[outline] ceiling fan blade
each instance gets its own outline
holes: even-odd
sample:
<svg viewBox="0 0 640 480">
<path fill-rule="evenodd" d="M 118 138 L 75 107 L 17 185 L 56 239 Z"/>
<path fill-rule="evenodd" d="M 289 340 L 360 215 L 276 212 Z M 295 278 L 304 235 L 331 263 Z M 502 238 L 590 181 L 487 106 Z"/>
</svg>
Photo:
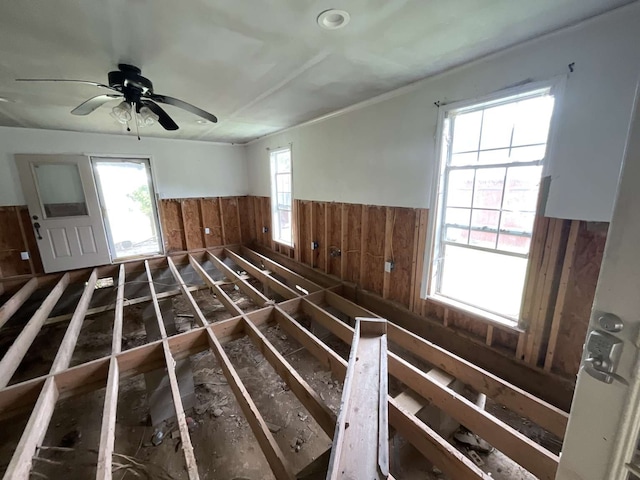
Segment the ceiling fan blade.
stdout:
<svg viewBox="0 0 640 480">
<path fill-rule="evenodd" d="M 107 85 L 96 82 L 82 80 L 64 79 L 16 79 L 16 81 L 23 82 L 67 82 L 85 84 L 102 88 L 105 88 L 114 91 L 119 92 L 118 90 Z"/>
<path fill-rule="evenodd" d="M 171 97 L 157 94 L 149 95 L 149 98 L 157 102 L 175 106 L 206 119 L 214 123 L 218 121 L 216 116 L 201 109 L 188 103 L 178 99 Z"/>
<path fill-rule="evenodd" d="M 122 95 L 105 94 L 93 97 L 84 102 L 71 111 L 72 114 L 77 115 L 87 115 L 91 113 L 105 103 L 118 98 L 122 98 Z"/>
<path fill-rule="evenodd" d="M 178 130 L 179 128 L 177 124 L 173 120 L 160 106 L 153 102 L 148 100 L 144 100 L 140 103 L 148 108 L 159 117 L 158 122 L 164 129 L 169 130 Z"/>
</svg>

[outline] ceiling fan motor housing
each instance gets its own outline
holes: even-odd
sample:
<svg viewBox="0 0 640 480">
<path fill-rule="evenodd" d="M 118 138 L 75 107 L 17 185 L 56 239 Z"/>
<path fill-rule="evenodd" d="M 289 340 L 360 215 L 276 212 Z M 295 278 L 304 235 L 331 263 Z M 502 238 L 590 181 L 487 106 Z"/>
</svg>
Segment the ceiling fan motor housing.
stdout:
<svg viewBox="0 0 640 480">
<path fill-rule="evenodd" d="M 142 96 L 146 94 L 153 94 L 153 85 L 151 81 L 141 75 L 141 70 L 137 67 L 125 64 L 118 64 L 119 71 L 108 72 L 109 86 L 122 92 L 127 102 L 133 104 L 138 104 Z"/>
</svg>

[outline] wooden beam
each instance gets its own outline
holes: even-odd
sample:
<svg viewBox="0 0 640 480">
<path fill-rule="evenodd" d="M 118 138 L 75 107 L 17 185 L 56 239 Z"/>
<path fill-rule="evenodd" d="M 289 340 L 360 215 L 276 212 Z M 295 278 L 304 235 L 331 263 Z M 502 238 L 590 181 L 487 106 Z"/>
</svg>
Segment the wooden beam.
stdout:
<svg viewBox="0 0 640 480">
<path fill-rule="evenodd" d="M 24 285 L 8 300 L 0 308 L 0 329 L 12 316 L 25 302 L 38 287 L 38 279 L 34 276 Z"/>
<path fill-rule="evenodd" d="M 211 289 L 218 299 L 232 316 L 242 315 L 244 313 L 233 301 L 213 280 L 200 264 L 189 254 L 189 261 L 194 269 L 203 280 Z M 180 278 L 180 281 L 182 281 L 181 277 L 171 261 L 169 265 L 176 279 Z"/>
<path fill-rule="evenodd" d="M 91 308 L 87 310 L 85 317 L 88 317 L 116 309 L 117 303 L 112 303 L 110 304 Z M 125 307 L 153 301 L 151 295 L 130 299 L 123 299 L 123 306 Z M 45 322 L 44 325 L 49 325 L 69 320 L 74 314 L 65 314 L 53 317 L 49 317 Z M 182 294 L 179 289 L 158 293 L 157 294 L 158 301 L 159 300 Z M 209 287 L 203 285 L 194 286 L 188 287 L 191 292 L 205 289 Z M 227 282 L 218 282 L 216 283 L 223 284 Z"/>
<path fill-rule="evenodd" d="M 565 303 L 568 285 L 573 269 L 575 258 L 575 252 L 580 226 L 580 220 L 573 220 L 571 223 L 559 286 L 553 314 L 544 366 L 545 371 L 551 371 L 554 356 L 556 348 L 560 323 L 565 311 Z"/>
<path fill-rule="evenodd" d="M 54 410 L 59 394 L 54 377 L 49 377 L 45 382 L 32 413 L 15 450 L 3 478 L 5 480 L 28 480 L 30 476 L 30 472 L 32 465 L 32 459 L 36 452 L 37 447 L 42 443 Z"/>
<path fill-rule="evenodd" d="M 553 480 L 559 458 L 499 420 L 452 390 L 445 388 L 412 365 L 393 353 L 389 351 L 389 373 L 436 406 L 497 448 L 503 453 L 542 479 Z M 302 299 L 302 309 L 349 346 L 355 330 L 316 305 Z M 389 323 L 389 332 L 394 327 Z M 440 363 L 435 365 L 441 367 Z"/>
<path fill-rule="evenodd" d="M 340 212 L 341 210 L 341 249 L 340 262 L 341 260 L 340 269 L 340 277 L 343 281 L 346 277 L 347 265 L 347 261 L 348 239 L 348 216 L 346 210 L 346 206 L 342 202 Z"/>
<path fill-rule="evenodd" d="M 175 369 L 175 361 L 171 353 L 167 339 L 167 335 L 155 289 L 152 275 L 147 261 L 145 261 L 145 267 L 155 313 L 158 325 L 162 338 L 162 344 L 174 407 L 179 428 L 188 475 L 190 480 L 198 480 L 199 476 L 195 457 L 189 433 L 176 374 Z M 170 268 L 173 264 L 172 260 L 167 256 Z M 184 282 L 181 282 L 181 286 L 184 286 Z"/>
<path fill-rule="evenodd" d="M 260 254 L 242 245 L 241 249 L 242 255 L 262 264 L 271 271 L 286 279 L 289 283 L 289 285 L 298 285 L 302 287 L 310 293 L 323 290 L 323 287 L 310 280 L 283 266 L 267 257 Z"/>
<path fill-rule="evenodd" d="M 228 383 L 232 390 L 240 407 L 260 446 L 276 478 L 293 480 L 295 476 L 292 468 L 278 445 L 248 392 L 212 330 L 207 329 L 210 348 L 216 357 Z"/>
<path fill-rule="evenodd" d="M 126 274 L 124 265 L 122 263 L 119 270 L 117 293 L 116 298 L 113 332 L 112 343 L 112 354 L 116 354 L 121 352 L 123 321 L 124 294 L 124 290 Z"/>
<path fill-rule="evenodd" d="M 119 386 L 119 369 L 117 357 L 111 356 L 103 410 L 97 466 L 96 480 L 110 480 L 112 477 L 112 456 L 114 451 L 116 418 Z"/>
<path fill-rule="evenodd" d="M 366 252 L 366 241 L 368 234 L 368 221 L 369 217 L 368 212 L 368 205 L 361 205 L 361 228 L 360 251 L 360 256 L 359 275 L 358 279 L 356 283 L 362 286 L 364 277 L 366 276 L 366 268 L 368 264 L 365 257 L 367 257 Z"/>
<path fill-rule="evenodd" d="M 207 252 L 208 258 L 219 271 L 229 280 L 236 285 L 258 306 L 263 306 L 271 301 L 248 282 L 245 280 L 249 277 L 239 275 L 229 267 L 219 258 L 210 252 Z"/>
<path fill-rule="evenodd" d="M 315 391 L 289 363 L 267 339 L 257 327 L 251 322 L 245 318 L 244 321 L 246 334 L 279 375 L 286 383 L 299 400 L 312 416 L 327 435 L 331 438 L 334 432 L 336 423 L 336 416 Z"/>
<path fill-rule="evenodd" d="M 490 480 L 493 478 L 486 474 L 474 464 L 462 453 L 456 449 L 437 433 L 416 417 L 403 409 L 393 398 L 389 397 L 389 421 L 404 438 L 408 439 L 420 453 L 429 459 L 438 459 L 436 464 L 449 478 L 457 480 Z"/>
<path fill-rule="evenodd" d="M 221 233 L 222 241 L 222 245 L 226 245 L 227 243 L 226 236 L 226 232 L 224 222 L 224 218 L 222 204 L 222 198 L 218 196 L 218 202 L 220 219 Z"/>
<path fill-rule="evenodd" d="M 389 397 L 389 423 L 400 432 L 413 445 L 434 464 L 440 468 L 453 479 L 472 479 L 479 478 L 486 480 L 492 478 L 486 475 L 436 433 L 425 425 L 414 416 L 396 407 L 391 397 Z M 294 318 L 276 305 L 275 310 L 276 320 L 285 331 L 299 342 L 340 380 L 344 380 L 347 369 L 347 362 L 339 356 L 303 327 Z M 456 462 L 462 462 L 463 466 L 458 466 Z M 457 473 L 463 473 L 459 477 Z M 478 475 L 475 478 L 472 473 Z"/>
<path fill-rule="evenodd" d="M 225 255 L 236 263 L 240 267 L 244 269 L 248 273 L 257 279 L 283 297 L 287 299 L 295 298 L 301 296 L 303 293 L 292 289 L 272 276 L 266 273 L 240 256 L 228 249 L 225 249 Z"/>
<path fill-rule="evenodd" d="M 504 405 L 520 415 L 528 418 L 563 439 L 568 420 L 568 414 L 560 409 L 515 386 L 495 375 L 419 336 L 389 321 L 388 330 L 389 340 L 429 363 L 443 370 L 499 403 Z M 353 318 L 357 316 L 370 316 L 371 312 L 331 292 L 325 292 L 325 301 L 331 306 Z M 306 299 L 302 301 L 304 311 L 317 321 L 322 321 L 321 317 L 326 317 L 329 313 L 314 305 L 314 309 L 304 306 L 309 303 Z M 350 334 L 349 327 L 342 323 L 334 327 L 340 339 L 346 339 Z"/>
<path fill-rule="evenodd" d="M 54 288 L 31 318 L 16 339 L 0 362 L 0 389 L 6 387 L 17 369 L 26 353 L 43 326 L 45 321 L 69 283 L 69 273 L 65 273 Z"/>
<path fill-rule="evenodd" d="M 424 271 L 424 262 L 426 251 L 426 241 L 428 225 L 428 210 L 424 209 L 419 209 L 419 219 L 417 245 L 414 252 L 414 265 L 412 269 L 412 280 L 413 290 L 411 293 L 409 309 L 415 313 L 419 313 L 420 306 L 424 303 L 421 298 L 422 288 L 422 283 Z"/>
<path fill-rule="evenodd" d="M 339 417 L 337 421 L 327 476 L 328 480 L 351 478 L 386 480 L 389 476 L 388 392 L 386 320 L 381 319 L 357 318 L 342 395 Z"/>
<path fill-rule="evenodd" d="M 506 455 L 542 480 L 554 480 L 559 460 L 558 456 L 553 454 L 511 427 L 452 390 L 442 387 L 438 382 L 431 379 L 420 370 L 395 354 L 389 352 L 389 373 L 441 410 L 457 420 L 468 429 L 482 438 Z"/>
<path fill-rule="evenodd" d="M 55 373 L 67 369 L 70 363 L 85 317 L 88 307 L 94 293 L 98 277 L 98 270 L 94 269 L 86 284 L 81 297 L 77 305 L 72 318 L 67 327 L 66 331 L 51 368 L 51 373 Z"/>
</svg>

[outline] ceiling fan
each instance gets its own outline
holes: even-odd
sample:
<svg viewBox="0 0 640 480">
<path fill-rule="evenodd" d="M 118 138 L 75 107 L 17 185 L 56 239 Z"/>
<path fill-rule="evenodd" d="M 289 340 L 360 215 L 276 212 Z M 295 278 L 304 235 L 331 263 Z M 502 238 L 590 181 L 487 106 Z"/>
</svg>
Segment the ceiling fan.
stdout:
<svg viewBox="0 0 640 480">
<path fill-rule="evenodd" d="M 112 109 L 111 115 L 121 123 L 127 125 L 131 121 L 135 121 L 137 126 L 147 126 L 153 124 L 156 120 L 165 130 L 178 130 L 178 126 L 175 122 L 157 103 L 171 105 L 181 108 L 214 123 L 218 122 L 216 116 L 184 101 L 171 97 L 154 93 L 152 82 L 141 75 L 141 69 L 132 65 L 120 64 L 117 71 L 108 72 L 108 85 L 92 81 L 59 79 L 16 79 L 16 81 L 35 82 L 70 82 L 91 85 L 109 90 L 113 92 L 92 97 L 71 111 L 72 114 L 84 116 L 89 114 L 105 103 L 118 99 L 123 99 L 120 103 Z"/>
</svg>

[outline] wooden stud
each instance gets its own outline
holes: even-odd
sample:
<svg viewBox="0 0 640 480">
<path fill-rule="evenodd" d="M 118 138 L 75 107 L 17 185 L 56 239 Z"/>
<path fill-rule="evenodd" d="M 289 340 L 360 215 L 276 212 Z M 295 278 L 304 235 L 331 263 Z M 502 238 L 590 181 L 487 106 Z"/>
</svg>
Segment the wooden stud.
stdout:
<svg viewBox="0 0 640 480">
<path fill-rule="evenodd" d="M 70 273 L 65 273 L 54 288 L 31 318 L 9 349 L 0 362 L 0 388 L 6 387 L 20 364 L 24 356 L 40 331 L 45 321 L 69 283 Z"/>
<path fill-rule="evenodd" d="M 228 279 L 242 290 L 257 306 L 262 306 L 271 301 L 249 283 L 244 281 L 246 277 L 239 275 L 229 267 L 220 259 L 215 255 L 210 252 L 207 252 L 208 257 L 217 269 Z"/>
<path fill-rule="evenodd" d="M 152 275 L 150 270 L 148 261 L 145 261 L 145 266 L 149 287 L 151 293 L 153 305 L 158 325 L 162 338 L 162 344 L 174 407 L 177 419 L 187 471 L 190 480 L 198 480 L 199 476 L 195 458 L 187 424 L 175 370 L 175 361 L 171 353 L 167 339 L 167 335 L 155 289 Z M 169 256 L 168 261 L 172 263 Z"/>
<path fill-rule="evenodd" d="M 249 258 L 260 263 L 288 281 L 293 286 L 298 285 L 302 287 L 306 290 L 311 293 L 318 291 L 323 290 L 323 287 L 283 266 L 267 257 L 243 246 L 241 249 L 242 254 Z"/>
<path fill-rule="evenodd" d="M 222 245 L 227 245 L 227 241 L 225 228 L 223 211 L 222 202 L 222 198 L 218 196 L 218 203 L 220 219 L 221 231 L 222 241 Z"/>
<path fill-rule="evenodd" d="M 409 310 L 418 313 L 418 311 L 424 303 L 421 298 L 422 288 L 422 281 L 424 273 L 424 262 L 426 251 L 426 241 L 428 225 L 428 210 L 424 209 L 420 209 L 417 214 L 418 218 L 418 225 L 417 238 L 414 244 L 414 259 L 412 269 L 412 290 L 410 300 Z"/>
<path fill-rule="evenodd" d="M 55 373 L 67 369 L 70 363 L 75 346 L 83 324 L 88 307 L 94 292 L 98 277 L 98 270 L 94 269 L 86 284 L 82 295 L 75 309 L 73 316 L 70 321 L 51 368 L 51 373 Z"/>
<path fill-rule="evenodd" d="M 359 275 L 357 283 L 362 286 L 363 280 L 366 276 L 368 264 L 366 260 L 366 243 L 368 232 L 368 222 L 369 218 L 368 211 L 368 206 L 364 205 L 361 205 L 361 221 L 360 256 Z"/>
<path fill-rule="evenodd" d="M 385 226 L 384 249 L 384 261 L 386 262 L 391 260 L 391 250 L 393 230 L 393 225 L 394 209 L 391 207 L 386 207 L 385 216 Z M 383 284 L 382 297 L 386 299 L 387 297 L 388 299 L 391 280 L 391 272 L 386 272 L 385 270 L 383 278 Z"/>
<path fill-rule="evenodd" d="M 490 347 L 492 346 L 494 328 L 492 324 L 487 325 L 486 342 L 485 340 L 486 345 Z"/>
<path fill-rule="evenodd" d="M 38 287 L 38 278 L 32 278 L 24 285 L 8 300 L 0 308 L 0 329 L 24 303 Z"/>
<path fill-rule="evenodd" d="M 233 260 L 237 265 L 241 267 L 251 275 L 283 297 L 288 299 L 295 298 L 302 295 L 302 293 L 292 289 L 278 280 L 264 272 L 243 258 L 228 249 L 225 249 L 225 255 Z"/>
<path fill-rule="evenodd" d="M 327 406 L 313 389 L 274 347 L 254 324 L 245 318 L 245 331 L 247 335 L 279 375 L 287 384 L 291 390 L 312 416 L 327 435 L 332 438 L 335 429 L 336 421 L 336 416 Z"/>
<path fill-rule="evenodd" d="M 21 235 L 23 242 L 23 247 L 25 251 L 29 252 L 29 258 L 28 260 L 30 268 L 31 275 L 36 275 L 37 273 L 35 270 L 33 260 L 29 246 L 29 244 L 26 233 L 19 207 L 16 207 L 16 211 L 17 221 L 20 229 Z"/>
<path fill-rule="evenodd" d="M 580 220 L 573 220 L 571 224 L 558 291 L 550 332 L 548 345 L 544 365 L 545 371 L 551 371 L 554 355 L 556 349 L 560 324 L 562 318 L 565 310 L 565 302 L 569 280 L 572 273 L 575 256 L 575 252 L 580 226 Z"/>
<path fill-rule="evenodd" d="M 239 236 L 239 243 L 242 244 L 249 239 L 243 239 L 242 230 L 242 224 L 240 210 L 240 197 L 234 197 L 236 200 L 236 210 L 238 226 Z"/>
<path fill-rule="evenodd" d="M 42 443 L 54 410 L 59 394 L 54 377 L 49 377 L 44 383 L 40 395 L 22 435 L 4 475 L 3 480 L 29 480 L 32 461 L 38 446 Z"/>
<path fill-rule="evenodd" d="M 341 255 L 340 278 L 344 281 L 346 277 L 347 263 L 348 237 L 348 215 L 346 211 L 346 206 L 343 202 L 341 205 Z"/>
</svg>

